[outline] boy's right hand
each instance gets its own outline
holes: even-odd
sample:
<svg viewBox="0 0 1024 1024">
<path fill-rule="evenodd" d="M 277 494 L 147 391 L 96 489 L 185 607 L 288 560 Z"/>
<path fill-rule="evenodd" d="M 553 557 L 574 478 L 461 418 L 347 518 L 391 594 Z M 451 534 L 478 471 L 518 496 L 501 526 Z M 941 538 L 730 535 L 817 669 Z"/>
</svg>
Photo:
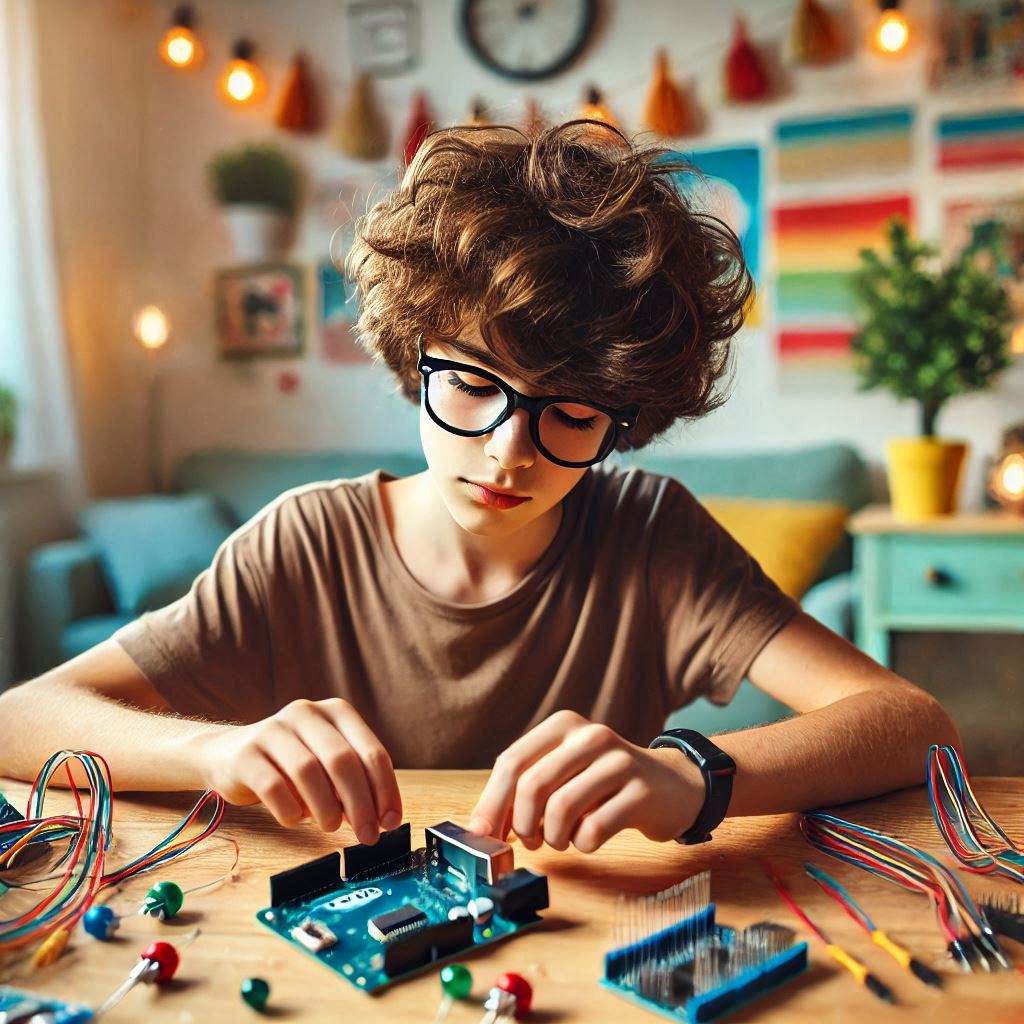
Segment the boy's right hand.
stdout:
<svg viewBox="0 0 1024 1024">
<path fill-rule="evenodd" d="M 319 701 L 296 700 L 269 718 L 247 726 L 224 725 L 213 728 L 196 741 L 201 773 L 207 787 L 216 791 L 229 803 L 245 805 L 262 802 L 282 825 L 291 826 L 310 816 L 323 831 L 333 832 L 347 819 L 361 843 L 376 844 L 380 829 L 395 829 L 402 821 L 402 802 L 391 759 L 381 743 L 352 706 L 338 697 Z"/>
</svg>

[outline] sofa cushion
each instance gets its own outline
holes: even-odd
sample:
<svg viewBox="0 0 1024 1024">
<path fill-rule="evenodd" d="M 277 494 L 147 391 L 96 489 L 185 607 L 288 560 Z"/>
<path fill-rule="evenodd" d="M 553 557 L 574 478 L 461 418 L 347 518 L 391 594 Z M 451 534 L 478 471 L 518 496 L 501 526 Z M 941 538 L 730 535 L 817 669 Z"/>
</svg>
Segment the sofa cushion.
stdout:
<svg viewBox="0 0 1024 1024">
<path fill-rule="evenodd" d="M 212 449 L 193 453 L 182 459 L 174 473 L 175 489 L 182 491 L 204 491 L 213 494 L 235 525 L 245 522 L 285 491 L 316 481 L 363 476 L 379 467 L 399 477 L 415 474 L 427 468 L 423 456 L 404 453 L 342 452 L 309 453 L 259 452 Z"/>
<path fill-rule="evenodd" d="M 119 614 L 136 614 L 166 605 L 186 593 L 195 577 L 209 566 L 218 547 L 231 533 L 232 525 L 221 512 L 212 496 L 204 492 L 179 495 L 155 495 L 98 502 L 84 508 L 79 515 L 80 526 L 96 546 Z"/>
<path fill-rule="evenodd" d="M 102 615 L 79 619 L 65 629 L 60 638 L 60 662 L 67 661 L 89 650 L 98 644 L 108 639 L 119 629 L 135 620 L 135 615 Z"/>
<path fill-rule="evenodd" d="M 759 563 L 764 571 L 783 591 L 796 600 L 800 600 L 818 577 L 828 557 L 844 537 L 847 509 L 841 504 L 818 502 L 792 502 L 708 497 L 701 501 L 711 514 Z"/>
</svg>

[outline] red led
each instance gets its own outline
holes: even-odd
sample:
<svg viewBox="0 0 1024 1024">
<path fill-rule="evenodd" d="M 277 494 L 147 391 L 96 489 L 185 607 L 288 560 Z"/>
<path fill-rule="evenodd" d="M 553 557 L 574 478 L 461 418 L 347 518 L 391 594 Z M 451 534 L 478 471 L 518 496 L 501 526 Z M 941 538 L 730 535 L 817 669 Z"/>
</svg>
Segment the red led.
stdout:
<svg viewBox="0 0 1024 1024">
<path fill-rule="evenodd" d="M 495 987 L 499 988 L 514 996 L 516 1001 L 515 1016 L 517 1020 L 526 1016 L 530 1011 L 532 1003 L 532 989 L 529 983 L 521 975 L 514 973 L 502 973 L 495 983 Z"/>
<path fill-rule="evenodd" d="M 174 946 L 162 941 L 156 941 L 147 946 L 141 955 L 142 959 L 156 963 L 160 969 L 154 981 L 161 984 L 167 982 L 174 976 L 179 964 L 179 956 Z"/>
</svg>

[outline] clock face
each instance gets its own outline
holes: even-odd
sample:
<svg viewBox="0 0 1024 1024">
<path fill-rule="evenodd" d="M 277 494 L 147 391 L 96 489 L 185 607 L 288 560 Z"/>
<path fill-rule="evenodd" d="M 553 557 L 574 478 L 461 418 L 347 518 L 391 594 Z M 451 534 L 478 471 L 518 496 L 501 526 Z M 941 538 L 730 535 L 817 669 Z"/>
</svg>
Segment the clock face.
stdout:
<svg viewBox="0 0 1024 1024">
<path fill-rule="evenodd" d="M 461 25 L 470 49 L 483 64 L 502 76 L 519 80 L 534 81 L 553 76 L 568 66 L 582 51 L 594 29 L 597 10 L 597 0 L 462 0 Z"/>
</svg>

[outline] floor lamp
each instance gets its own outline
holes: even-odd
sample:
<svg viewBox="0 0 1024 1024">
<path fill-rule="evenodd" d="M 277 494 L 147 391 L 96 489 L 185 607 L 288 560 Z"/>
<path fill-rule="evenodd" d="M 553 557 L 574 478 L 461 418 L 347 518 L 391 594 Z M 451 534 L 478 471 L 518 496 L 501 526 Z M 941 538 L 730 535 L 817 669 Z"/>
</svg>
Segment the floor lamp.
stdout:
<svg viewBox="0 0 1024 1024">
<path fill-rule="evenodd" d="M 170 326 L 166 314 L 156 305 L 147 305 L 140 309 L 133 319 L 133 329 L 136 340 L 148 352 L 150 363 L 148 370 L 147 395 L 147 440 L 150 488 L 159 493 L 163 488 L 162 445 L 162 377 L 157 361 L 160 351 L 168 341 L 170 334 Z"/>
</svg>

